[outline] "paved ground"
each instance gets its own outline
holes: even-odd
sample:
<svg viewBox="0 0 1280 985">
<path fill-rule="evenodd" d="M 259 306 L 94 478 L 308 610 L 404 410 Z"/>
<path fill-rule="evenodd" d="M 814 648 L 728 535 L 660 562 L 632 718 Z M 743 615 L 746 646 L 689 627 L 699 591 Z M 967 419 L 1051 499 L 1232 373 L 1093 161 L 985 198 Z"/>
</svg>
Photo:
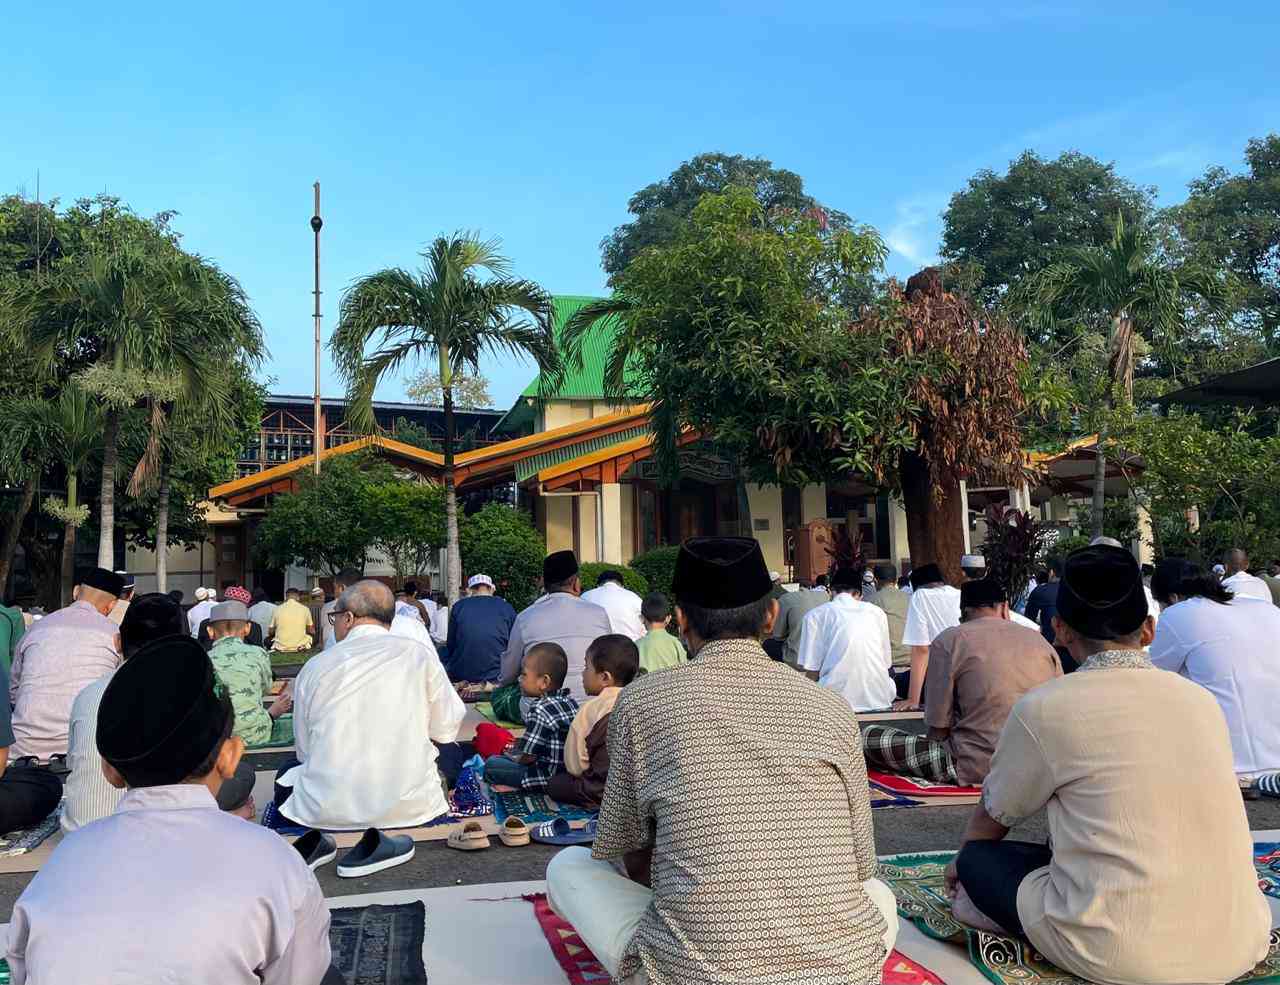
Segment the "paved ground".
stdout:
<svg viewBox="0 0 1280 985">
<path fill-rule="evenodd" d="M 495 836 L 492 848 L 486 851 L 466 853 L 450 850 L 441 842 L 419 843 L 413 862 L 365 879 L 338 879 L 331 864 L 318 873 L 326 897 L 402 889 L 543 879 L 548 859 L 559 849 L 534 844 L 517 850 L 504 847 Z M 957 848 L 970 811 L 969 807 L 942 807 L 883 810 L 874 811 L 878 853 L 884 854 Z M 1280 799 L 1246 803 L 1251 829 L 1280 829 Z M 9 921 L 14 901 L 33 876 L 27 875 L 0 875 L 0 921 Z M 1017 827 L 1011 837 L 1043 842 L 1048 839 L 1043 814 Z"/>
</svg>

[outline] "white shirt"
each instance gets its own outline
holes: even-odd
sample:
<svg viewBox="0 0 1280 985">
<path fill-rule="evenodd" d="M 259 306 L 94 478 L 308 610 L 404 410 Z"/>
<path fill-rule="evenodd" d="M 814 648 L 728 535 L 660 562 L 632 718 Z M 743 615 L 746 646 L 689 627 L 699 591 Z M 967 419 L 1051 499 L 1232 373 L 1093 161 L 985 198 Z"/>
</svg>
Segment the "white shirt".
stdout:
<svg viewBox="0 0 1280 985">
<path fill-rule="evenodd" d="M 434 650 L 434 645 L 428 630 L 419 619 L 397 613 L 392 622 L 390 629 L 392 635 L 414 640 Z"/>
<path fill-rule="evenodd" d="M 1236 773 L 1247 774 L 1280 769 L 1280 684 L 1280 610 L 1269 601 L 1238 597 L 1225 605 L 1199 597 L 1181 601 L 1165 609 L 1149 652 L 1154 665 L 1175 672 L 1206 688 L 1217 700 L 1227 721 Z"/>
<path fill-rule="evenodd" d="M 330 964 L 329 915 L 320 887 L 298 853 L 279 834 L 221 811 L 204 785 L 180 784 L 128 790 L 114 814 L 65 837 L 18 899 L 9 926 L 7 957 L 15 985 L 27 982 L 96 985 L 125 982 L 183 982 L 228 985 L 290 985 L 319 983 Z"/>
<path fill-rule="evenodd" d="M 83 689 L 73 702 L 70 717 L 67 767 L 71 770 L 65 781 L 63 808 L 60 823 L 64 831 L 71 832 L 113 813 L 125 792 L 111 785 L 103 775 L 101 758 L 96 745 L 96 730 L 99 707 L 113 674 L 109 674 Z"/>
<path fill-rule="evenodd" d="M 1245 571 L 1241 571 L 1222 580 L 1222 585 L 1239 597 L 1251 598 L 1270 603 L 1273 601 L 1268 585 L 1263 580 Z"/>
<path fill-rule="evenodd" d="M 396 612 L 417 620 L 423 622 L 422 614 L 418 607 L 413 601 L 399 599 L 396 603 Z M 435 602 L 430 599 L 416 599 L 426 611 L 429 620 L 437 607 Z"/>
<path fill-rule="evenodd" d="M 1036 622 L 1028 618 L 1024 615 L 1010 608 L 1008 613 L 1010 621 L 1021 626 L 1035 630 L 1037 632 L 1041 631 L 1040 625 Z"/>
<path fill-rule="evenodd" d="M 190 636 L 198 638 L 199 628 L 203 621 L 208 618 L 215 602 L 206 600 L 195 604 L 188 612 L 188 621 Z"/>
<path fill-rule="evenodd" d="M 1155 598 L 1149 586 L 1144 583 L 1144 592 L 1148 606 L 1148 615 L 1153 618 L 1153 625 L 1158 626 L 1161 613 L 1161 606 Z"/>
<path fill-rule="evenodd" d="M 250 607 L 248 611 L 249 618 L 259 626 L 262 632 L 262 637 L 265 641 L 270 636 L 270 627 L 276 608 L 275 604 L 264 599 Z"/>
<path fill-rule="evenodd" d="M 887 618 L 885 612 L 877 606 L 857 600 L 847 593 L 840 593 L 828 604 L 820 605 L 805 615 L 801 629 L 798 663 L 801 668 L 819 674 L 818 683 L 843 695 L 854 711 L 868 711 L 889 708 L 896 696 L 896 688 L 890 673 L 892 662 Z"/>
<path fill-rule="evenodd" d="M 931 587 L 923 587 L 912 592 L 906 617 L 902 643 L 906 646 L 929 646 L 943 630 L 960 624 L 960 590 L 944 584 Z"/>
<path fill-rule="evenodd" d="M 431 616 L 430 635 L 432 639 L 442 644 L 446 642 L 448 638 L 449 605 L 437 605 Z"/>
<path fill-rule="evenodd" d="M 436 766 L 437 751 L 432 742 L 454 742 L 466 709 L 446 675 L 435 649 L 372 624 L 353 627 L 344 640 L 306 663 L 296 679 L 294 705 L 295 744 L 300 764 L 277 781 L 293 789 L 281 812 L 300 824 L 330 830 L 410 827 L 424 823 L 448 811 Z"/>
<path fill-rule="evenodd" d="M 593 589 L 582 593 L 581 598 L 587 601 L 600 606 L 606 610 L 614 633 L 624 635 L 635 641 L 648 634 L 641 615 L 641 597 L 618 583 L 610 581 L 604 583 Z"/>
<path fill-rule="evenodd" d="M 335 599 L 322 606 L 321 611 L 320 623 L 322 636 L 322 650 L 327 650 L 336 644 L 335 630 L 328 617 L 336 608 L 337 600 Z"/>
</svg>

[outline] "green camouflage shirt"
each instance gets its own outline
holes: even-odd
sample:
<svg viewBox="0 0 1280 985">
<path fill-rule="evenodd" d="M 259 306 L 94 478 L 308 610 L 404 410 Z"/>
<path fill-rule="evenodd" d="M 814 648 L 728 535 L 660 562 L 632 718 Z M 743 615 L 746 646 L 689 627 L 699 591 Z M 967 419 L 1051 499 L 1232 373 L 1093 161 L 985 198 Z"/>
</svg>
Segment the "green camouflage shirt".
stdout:
<svg viewBox="0 0 1280 985">
<path fill-rule="evenodd" d="M 272 721 L 263 705 L 263 697 L 270 688 L 273 678 L 269 657 L 262 648 L 250 645 L 236 637 L 224 637 L 214 643 L 209 655 L 218 679 L 228 691 L 235 715 L 234 735 L 241 737 L 247 746 L 265 743 L 272 735 Z"/>
</svg>

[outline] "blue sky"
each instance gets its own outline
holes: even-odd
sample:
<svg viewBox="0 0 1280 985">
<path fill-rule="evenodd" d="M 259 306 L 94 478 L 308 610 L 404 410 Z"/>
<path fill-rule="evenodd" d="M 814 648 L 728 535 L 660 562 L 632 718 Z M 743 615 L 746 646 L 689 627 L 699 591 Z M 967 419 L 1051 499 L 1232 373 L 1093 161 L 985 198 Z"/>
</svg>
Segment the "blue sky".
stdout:
<svg viewBox="0 0 1280 985">
<path fill-rule="evenodd" d="M 6 4 L 7 94 L 0 110 L 0 191 L 34 193 L 37 168 L 44 196 L 76 197 L 107 190 L 144 213 L 173 208 L 187 247 L 216 259 L 243 281 L 266 328 L 277 391 L 311 392 L 311 182 L 323 182 L 323 325 L 327 338 L 341 291 L 357 276 L 388 265 L 412 265 L 423 243 L 442 232 L 469 228 L 500 237 L 517 273 L 563 295 L 601 292 L 598 242 L 621 221 L 630 194 L 703 150 L 760 155 L 803 175 L 812 194 L 879 229 L 893 249 L 889 270 L 909 274 L 935 255 L 945 201 L 980 167 L 1002 168 L 1025 147 L 1050 155 L 1075 148 L 1113 162 L 1134 181 L 1158 186 L 1162 203 L 1179 201 L 1189 180 L 1213 163 L 1239 168 L 1246 139 L 1280 129 L 1280 89 L 1274 72 L 1280 5 L 1247 1 L 1219 9 L 1191 3 L 797 3 L 495 4 L 226 2 L 213 7 L 141 0 L 114 6 L 66 0 L 56 4 Z M 527 366 L 487 365 L 494 402 L 507 405 L 531 377 Z M 326 359 L 324 392 L 342 390 Z M 393 379 L 379 396 L 400 399 L 403 385 Z"/>
</svg>

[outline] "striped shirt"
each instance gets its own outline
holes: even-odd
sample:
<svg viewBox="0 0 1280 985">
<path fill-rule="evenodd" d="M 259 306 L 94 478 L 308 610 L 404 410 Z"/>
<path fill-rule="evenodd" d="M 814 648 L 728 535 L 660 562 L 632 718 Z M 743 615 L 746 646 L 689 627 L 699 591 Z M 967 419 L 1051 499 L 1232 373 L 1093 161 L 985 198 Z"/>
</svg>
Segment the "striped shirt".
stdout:
<svg viewBox="0 0 1280 985">
<path fill-rule="evenodd" d="M 109 674 L 83 689 L 73 702 L 69 726 L 68 766 L 70 770 L 65 782 L 61 825 L 64 831 L 71 832 L 114 812 L 125 791 L 112 786 L 103 775 L 101 758 L 96 745 L 96 730 L 99 707 L 113 674 Z"/>
<path fill-rule="evenodd" d="M 10 695 L 14 705 L 13 722 L 16 741 L 10 752 L 11 759 L 32 754 L 46 761 L 51 755 L 67 753 L 69 720 L 74 699 L 87 685 L 116 669 L 121 660 L 117 650 L 118 628 L 87 602 L 80 601 L 49 615 L 34 624 L 21 640 L 16 650 L 11 674 Z"/>
</svg>

